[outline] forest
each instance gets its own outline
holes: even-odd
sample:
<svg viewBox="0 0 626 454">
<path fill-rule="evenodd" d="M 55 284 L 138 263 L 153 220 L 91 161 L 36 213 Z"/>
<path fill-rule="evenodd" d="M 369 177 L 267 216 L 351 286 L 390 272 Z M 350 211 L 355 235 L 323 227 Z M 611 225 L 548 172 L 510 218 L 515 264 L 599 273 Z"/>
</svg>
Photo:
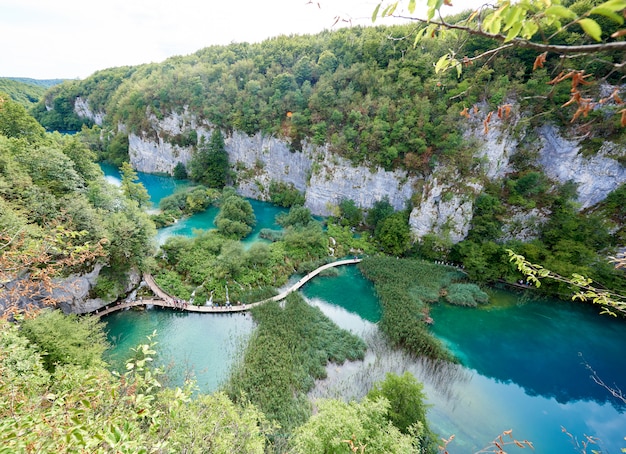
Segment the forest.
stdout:
<svg viewBox="0 0 626 454">
<path fill-rule="evenodd" d="M 554 124 L 574 137 L 583 137 L 581 154 L 592 157 L 606 140 L 619 145 L 613 157 L 624 166 L 624 128 L 620 127 L 619 104 L 610 100 L 586 116 L 585 121 L 571 122 L 577 105 L 565 106 L 572 96 L 569 81 L 550 83 L 560 71 L 573 67 L 608 76 L 586 88 L 588 97 L 599 96 L 604 84 L 618 83 L 620 73 L 608 71 L 600 60 L 580 56 L 564 60 L 549 55 L 539 68 L 535 64 L 536 52 L 512 47 L 499 53 L 484 64 L 467 65 L 459 77 L 456 71 L 436 72 L 433 64 L 451 45 L 460 46 L 454 36 L 422 41 L 416 47 L 411 38 L 422 26 L 406 25 L 398 26 L 354 27 L 308 36 L 277 37 L 257 44 L 242 43 L 205 48 L 191 55 L 171 58 L 162 63 L 102 70 L 82 81 L 72 81 L 53 87 L 33 110 L 34 117 L 49 130 L 79 130 L 99 158 L 119 165 L 128 159 L 128 132 L 148 136 L 160 134 L 161 139 L 193 150 L 194 158 L 185 169 L 181 162 L 178 173 L 210 187 L 222 187 L 226 181 L 236 183 L 236 172 L 218 174 L 219 181 L 208 180 L 207 144 L 191 129 L 174 136 L 154 129 L 151 118 L 161 119 L 169 114 L 187 111 L 217 127 L 225 137 L 236 130 L 252 135 L 258 132 L 284 138 L 297 153 L 304 143 L 329 146 L 333 153 L 372 168 L 401 169 L 425 179 L 436 166 L 448 166 L 463 176 L 484 180 L 484 190 L 475 197 L 471 229 L 464 241 L 453 245 L 442 235 L 427 235 L 412 243 L 409 232 L 398 236 L 400 218 L 382 249 L 387 252 L 463 263 L 472 279 L 482 284 L 520 279 L 506 251 L 511 249 L 565 277 L 577 272 L 618 291 L 623 291 L 623 282 L 604 258 L 624 243 L 624 205 L 618 202 L 626 189 L 623 184 L 602 203 L 581 212 L 576 204 L 576 187 L 550 180 L 537 162 L 536 136 L 521 131 L 533 125 Z M 487 181 L 477 172 L 481 165 L 473 138 L 462 135 L 474 110 L 487 117 L 488 110 L 501 116 L 522 139 L 512 159 L 513 167 L 502 180 Z M 519 240 L 502 228 L 516 211 L 548 212 L 548 222 L 538 222 L 532 237 Z M 77 116 L 72 107 L 78 98 L 87 102 L 92 112 L 105 114 L 102 126 Z M 458 52 L 479 53 L 492 49 L 495 41 L 482 37 L 469 37 Z M 556 43 L 585 44 L 591 39 L 578 29 L 570 28 L 555 37 Z M 540 290 L 563 296 L 569 294 L 568 285 L 548 282 Z M 601 19 L 606 35 L 619 25 Z M 351 225 L 358 228 L 368 224 L 357 214 Z M 586 4 L 578 1 L 570 7 L 583 11 Z M 518 121 L 507 120 L 511 107 Z M 449 19 L 459 22 L 468 16 L 460 15 Z M 411 203 L 415 204 L 420 194 L 419 186 Z M 125 132 L 118 131 L 117 124 L 125 125 Z"/>
<path fill-rule="evenodd" d="M 303 205 L 303 195 L 291 186 L 274 181 L 269 188 L 271 202 L 290 209 L 276 220 L 282 229 L 263 231 L 266 241 L 245 248 L 241 242 L 256 223 L 250 203 L 236 193 L 237 170 L 224 151 L 224 137 L 237 130 L 250 135 L 260 132 L 286 139 L 295 154 L 307 143 L 329 146 L 332 152 L 357 164 L 407 171 L 409 175 L 425 176 L 437 165 L 451 165 L 464 175 L 475 171 L 474 143 L 463 135 L 469 109 L 505 112 L 513 104 L 528 124 L 552 123 L 583 139 L 582 153 L 593 156 L 608 139 L 624 148 L 624 133 L 615 104 L 590 112 L 584 122 L 570 123 L 576 106 L 565 106 L 572 95 L 568 83 L 549 84 L 565 62 L 550 57 L 538 69 L 534 52 L 512 47 L 481 65 L 468 65 L 461 74 L 435 71 L 435 64 L 451 43 L 443 39 L 414 44 L 415 25 L 348 28 L 311 36 L 278 37 L 259 43 L 210 47 L 157 64 L 104 69 L 81 81 L 64 81 L 42 93 L 12 82 L 0 86 L 0 147 L 0 306 L 4 315 L 0 328 L 0 394 L 12 398 L 0 404 L 0 439 L 6 452 L 315 452 L 437 452 L 437 438 L 429 428 L 421 385 L 413 376 L 388 374 L 361 402 L 321 401 L 314 410 L 306 395 L 327 364 L 364 358 L 364 341 L 337 326 L 295 294 L 282 305 L 269 303 L 251 311 L 257 326 L 231 378 L 219 392 L 199 394 L 192 381 L 178 388 L 167 388 L 165 371 L 152 365 L 159 352 L 155 336 L 135 348 L 122 371 L 112 371 L 101 357 L 107 346 L 103 325 L 91 317 L 66 316 L 44 308 L 53 304 L 61 279 L 100 270 L 89 297 L 113 301 L 127 293 L 131 274 L 150 271 L 161 287 L 181 299 L 251 302 L 270 297 L 295 273 L 305 273 L 339 256 L 366 255 L 359 269 L 373 283 L 383 311 L 379 327 L 391 345 L 437 361 L 458 361 L 428 330 L 429 304 L 437 302 L 474 307 L 488 302 L 484 286 L 523 279 L 506 250 L 512 250 L 562 275 L 581 274 L 623 295 L 626 290 L 625 274 L 606 260 L 626 240 L 626 187 L 624 183 L 599 204 L 581 212 L 575 201 L 575 186 L 552 182 L 542 171 L 529 144 L 524 142 L 513 159 L 514 167 L 503 180 L 490 181 L 474 201 L 473 221 L 467 237 L 456 245 L 432 234 L 414 242 L 407 222 L 412 202 L 403 210 L 396 210 L 383 198 L 367 211 L 344 199 L 332 216 L 320 222 Z M 128 159 L 128 133 L 156 134 L 149 119 L 189 110 L 216 127 L 208 141 L 191 131 L 166 138 L 169 142 L 194 149 L 191 161 L 176 168 L 174 177 L 191 180 L 188 188 L 162 200 L 156 214 Z M 157 228 L 212 206 L 219 208 L 215 228 L 191 238 L 173 237 L 158 249 L 154 241 Z M 501 228 L 514 207 L 545 208 L 551 215 L 529 241 L 506 237 Z M 568 281 L 545 281 L 539 291 L 569 299 L 572 291 Z M 106 182 L 97 162 L 118 165 L 122 175 L 120 188 Z M 78 97 L 105 117 L 101 125 L 78 115 L 75 108 Z M 462 44 L 468 52 L 486 52 L 495 45 L 489 38 L 471 37 Z M 601 73 L 601 61 L 577 56 L 566 63 Z M 570 28 L 557 39 L 569 43 L 585 43 L 590 37 Z M 603 82 L 620 84 L 619 74 L 609 74 Z M 624 153 L 614 158 L 626 166 Z M 599 83 L 588 89 L 600 95 Z"/>
</svg>

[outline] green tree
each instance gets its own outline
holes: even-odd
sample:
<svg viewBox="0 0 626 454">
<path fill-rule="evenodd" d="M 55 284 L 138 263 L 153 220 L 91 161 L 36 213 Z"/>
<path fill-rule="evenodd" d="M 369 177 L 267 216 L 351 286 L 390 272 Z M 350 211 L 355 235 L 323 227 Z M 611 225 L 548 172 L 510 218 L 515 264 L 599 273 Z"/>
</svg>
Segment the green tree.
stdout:
<svg viewBox="0 0 626 454">
<path fill-rule="evenodd" d="M 104 222 L 108 235 L 109 266 L 119 270 L 127 270 L 135 266 L 141 268 L 145 263 L 146 259 L 153 255 L 153 239 L 156 234 L 154 223 L 150 220 L 147 214 L 135 207 L 129 206 L 124 211 L 114 212 L 107 216 Z"/>
<path fill-rule="evenodd" d="M 182 162 L 178 162 L 174 168 L 173 173 L 173 178 L 179 180 L 184 180 L 188 178 L 187 170 L 185 166 Z"/>
<path fill-rule="evenodd" d="M 530 0 L 523 2 L 513 2 L 501 0 L 478 9 L 473 13 L 449 22 L 444 17 L 446 12 L 441 10 L 444 4 L 452 4 L 441 0 L 427 0 L 427 16 L 423 18 L 415 16 L 416 0 L 380 2 L 373 12 L 372 18 L 393 16 L 400 5 L 406 3 L 410 18 L 426 25 L 417 32 L 414 42 L 418 43 L 428 38 L 449 35 L 456 37 L 459 32 L 490 40 L 486 47 L 478 46 L 468 55 L 467 49 L 453 48 L 439 58 L 435 64 L 435 72 L 440 73 L 453 68 L 459 77 L 464 69 L 477 61 L 489 59 L 513 49 L 523 49 L 536 52 L 532 70 L 542 68 L 548 59 L 554 56 L 564 60 L 570 59 L 575 63 L 561 67 L 562 72 L 549 83 L 556 84 L 565 81 L 571 83 L 570 98 L 565 104 L 576 108 L 572 119 L 587 117 L 593 109 L 613 99 L 614 95 L 603 99 L 586 97 L 584 87 L 590 84 L 585 70 L 575 67 L 580 55 L 592 55 L 602 64 L 599 68 L 607 77 L 616 70 L 620 71 L 626 61 L 623 52 L 626 48 L 626 41 L 618 39 L 626 34 L 626 29 L 621 28 L 625 20 L 620 13 L 626 8 L 624 0 L 611 0 L 603 2 L 583 2 Z M 621 125 L 626 127 L 626 111 L 618 106 L 622 103 L 617 101 L 612 111 L 621 114 Z M 600 74 L 596 74 L 596 80 L 603 80 Z M 484 130 L 488 130 L 488 119 Z M 584 35 L 577 35 L 580 30 Z"/>
<path fill-rule="evenodd" d="M 229 170 L 228 155 L 225 148 L 225 144 L 223 136 L 219 129 L 215 129 L 212 133 L 208 143 L 202 138 L 199 146 L 188 165 L 189 176 L 192 180 L 197 181 L 211 188 L 222 189 L 226 184 Z"/>
<path fill-rule="evenodd" d="M 232 195 L 228 194 L 222 202 L 220 209 L 214 221 L 219 232 L 227 238 L 235 239 L 239 239 L 243 238 L 249 234 L 256 223 L 256 219 L 250 202 L 236 195 Z"/>
<path fill-rule="evenodd" d="M 412 426 L 420 426 L 420 431 L 423 431 L 424 436 L 421 440 L 421 445 L 426 446 L 435 441 L 431 434 L 431 440 L 428 440 L 429 432 L 426 414 L 428 406 L 424 402 L 426 396 L 423 390 L 423 385 L 408 371 L 401 376 L 391 373 L 387 373 L 385 380 L 377 382 L 367 395 L 367 399 L 374 400 L 385 398 L 389 403 L 388 420 L 404 434 L 409 434 Z"/>
<path fill-rule="evenodd" d="M 401 255 L 409 248 L 411 239 L 410 229 L 404 212 L 396 212 L 383 220 L 380 224 L 380 228 L 375 236 L 375 238 L 386 253 L 393 255 Z"/>
<path fill-rule="evenodd" d="M 339 203 L 340 217 L 340 221 L 341 225 L 346 225 L 352 227 L 358 227 L 363 221 L 363 213 L 362 209 L 358 207 L 354 201 L 350 199 L 344 199 Z"/>
<path fill-rule="evenodd" d="M 314 453 L 368 452 L 377 453 L 394 453 L 403 454 L 424 452 L 419 444 L 418 440 L 410 435 L 403 434 L 386 419 L 390 403 L 384 398 L 376 400 L 364 399 L 361 403 L 353 402 L 347 403 L 336 400 L 321 400 L 316 402 L 317 412 L 303 425 L 296 430 L 293 440 L 294 452 L 303 454 Z"/>
<path fill-rule="evenodd" d="M 310 209 L 298 205 L 291 207 L 288 213 L 281 213 L 276 216 L 276 222 L 280 225 L 285 228 L 290 227 L 303 227 L 314 221 Z"/>
<path fill-rule="evenodd" d="M 0 134 L 7 137 L 24 138 L 30 142 L 41 140 L 44 136 L 45 130 L 33 117 L 29 115 L 23 106 L 13 101 L 4 93 L 0 92 Z"/>
<path fill-rule="evenodd" d="M 236 405 L 222 393 L 208 395 L 194 394 L 194 385 L 191 381 L 183 388 L 165 389 L 159 381 L 163 375 L 163 369 L 151 367 L 156 353 L 153 340 L 134 349 L 133 358 L 126 365 L 124 374 L 110 372 L 99 365 L 58 364 L 53 377 L 43 369 L 41 355 L 19 334 L 17 325 L 0 321 L 0 395 L 11 397 L 0 401 L 0 444 L 4 451 L 13 453 L 42 452 L 144 453 L 155 452 L 220 453 L 242 452 L 262 454 L 266 443 L 264 433 L 272 429 L 260 411 L 250 404 Z"/>
<path fill-rule="evenodd" d="M 384 198 L 375 202 L 372 207 L 367 211 L 366 220 L 367 225 L 375 232 L 379 229 L 379 226 L 382 221 L 394 213 L 394 207 L 389 203 L 389 199 L 386 195 Z"/>
<path fill-rule="evenodd" d="M 284 207 L 291 207 L 297 205 L 304 205 L 305 199 L 304 195 L 297 190 L 291 182 L 289 184 L 272 180 L 270 183 L 268 191 L 270 197 L 270 201 L 275 204 Z"/>
<path fill-rule="evenodd" d="M 129 160 L 128 149 L 129 151 L 129 142 L 127 134 L 117 133 L 107 142 L 106 149 L 102 154 L 102 159 L 116 166 L 120 166 Z"/>
<path fill-rule="evenodd" d="M 95 317 L 79 317 L 75 315 L 67 316 L 57 310 L 46 310 L 34 318 L 24 320 L 21 324 L 20 334 L 36 345 L 46 371 L 54 372 L 58 365 L 75 365 L 84 368 L 103 365 L 102 354 L 108 347 L 104 330 L 104 324 Z"/>
<path fill-rule="evenodd" d="M 121 187 L 124 194 L 131 200 L 135 201 L 139 207 L 146 207 L 150 202 L 150 197 L 146 189 L 139 180 L 136 172 L 128 162 L 124 162 L 120 168 L 120 170 L 122 177 Z"/>
</svg>

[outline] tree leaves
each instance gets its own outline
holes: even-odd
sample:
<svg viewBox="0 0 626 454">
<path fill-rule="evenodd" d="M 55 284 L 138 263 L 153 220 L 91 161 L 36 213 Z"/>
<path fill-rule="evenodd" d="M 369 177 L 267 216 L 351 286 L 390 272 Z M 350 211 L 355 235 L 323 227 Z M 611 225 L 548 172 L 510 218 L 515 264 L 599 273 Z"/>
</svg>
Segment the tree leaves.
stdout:
<svg viewBox="0 0 626 454">
<path fill-rule="evenodd" d="M 553 5 L 549 7 L 545 10 L 546 16 L 554 16 L 559 17 L 565 19 L 575 19 L 576 15 L 573 11 L 561 5 Z"/>
<path fill-rule="evenodd" d="M 595 20 L 587 18 L 579 19 L 578 23 L 586 34 L 592 38 L 597 41 L 601 41 L 601 37 L 602 31 L 600 26 Z"/>
</svg>

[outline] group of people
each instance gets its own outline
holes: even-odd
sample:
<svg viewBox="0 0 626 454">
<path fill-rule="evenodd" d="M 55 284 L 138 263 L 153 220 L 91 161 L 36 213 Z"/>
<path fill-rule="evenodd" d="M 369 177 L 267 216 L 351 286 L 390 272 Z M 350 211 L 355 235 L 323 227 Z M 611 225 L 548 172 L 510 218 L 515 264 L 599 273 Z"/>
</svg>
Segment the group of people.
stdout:
<svg viewBox="0 0 626 454">
<path fill-rule="evenodd" d="M 180 299 L 174 299 L 173 302 L 175 308 L 180 309 L 186 309 L 188 305 L 188 302 Z"/>
</svg>

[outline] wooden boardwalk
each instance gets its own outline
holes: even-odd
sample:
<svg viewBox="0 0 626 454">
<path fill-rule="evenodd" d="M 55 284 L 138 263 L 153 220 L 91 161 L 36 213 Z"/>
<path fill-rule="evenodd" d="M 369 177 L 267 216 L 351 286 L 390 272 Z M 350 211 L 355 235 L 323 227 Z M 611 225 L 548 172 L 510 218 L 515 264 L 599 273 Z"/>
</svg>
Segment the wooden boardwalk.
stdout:
<svg viewBox="0 0 626 454">
<path fill-rule="evenodd" d="M 355 258 L 351 259 L 341 260 L 324 265 L 307 274 L 290 287 L 279 294 L 273 297 L 264 300 L 249 304 L 241 304 L 226 306 L 209 306 L 207 305 L 197 306 L 183 302 L 177 302 L 177 300 L 168 294 L 158 286 L 151 275 L 146 272 L 143 276 L 144 280 L 156 297 L 152 299 L 142 299 L 115 304 L 110 305 L 102 309 L 92 312 L 92 315 L 101 316 L 132 307 L 149 305 L 190 312 L 211 313 L 229 313 L 246 311 L 253 307 L 257 306 L 270 301 L 279 301 L 285 298 L 291 293 L 299 289 L 310 280 L 325 270 L 334 267 L 346 265 L 358 264 L 363 259 Z"/>
</svg>

